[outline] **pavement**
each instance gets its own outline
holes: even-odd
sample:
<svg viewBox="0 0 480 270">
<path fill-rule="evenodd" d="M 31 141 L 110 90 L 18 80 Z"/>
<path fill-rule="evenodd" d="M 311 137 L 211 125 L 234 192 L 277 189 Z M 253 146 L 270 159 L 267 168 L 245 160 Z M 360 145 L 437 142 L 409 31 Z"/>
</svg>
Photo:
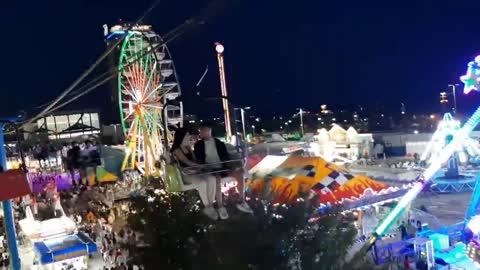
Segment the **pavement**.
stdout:
<svg viewBox="0 0 480 270">
<path fill-rule="evenodd" d="M 422 196 L 416 199 L 413 204 L 413 207 L 419 208 L 423 205 L 429 214 L 434 215 L 442 225 L 451 225 L 463 221 L 465 216 L 466 211 L 470 202 L 471 196 L 471 192 L 464 192 L 462 193 L 442 194 L 427 196 Z"/>
</svg>

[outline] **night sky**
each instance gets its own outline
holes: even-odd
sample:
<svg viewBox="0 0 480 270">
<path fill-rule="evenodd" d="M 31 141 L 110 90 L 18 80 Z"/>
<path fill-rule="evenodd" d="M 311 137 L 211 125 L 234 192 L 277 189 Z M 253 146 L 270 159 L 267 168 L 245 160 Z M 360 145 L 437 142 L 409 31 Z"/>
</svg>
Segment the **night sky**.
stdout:
<svg viewBox="0 0 480 270">
<path fill-rule="evenodd" d="M 238 106 L 252 106 L 260 113 L 289 113 L 299 107 L 317 109 L 322 104 L 332 104 L 330 108 L 351 106 L 357 104 L 371 105 L 380 104 L 392 110 L 399 110 L 401 102 L 405 102 L 409 111 L 429 113 L 439 109 L 438 93 L 445 90 L 448 83 L 460 83 L 458 77 L 465 72 L 467 62 L 480 53 L 479 1 L 295 1 L 229 0 L 212 2 L 204 0 L 163 0 L 143 22 L 153 25 L 158 34 L 164 34 L 192 16 L 204 16 L 205 24 L 193 29 L 170 44 L 184 94 L 187 112 L 202 114 L 221 110 L 220 102 L 205 101 L 203 97 L 220 96 L 214 44 L 218 40 L 226 46 L 225 56 L 228 84 L 233 103 Z M 19 110 L 35 111 L 34 107 L 53 99 L 78 77 L 105 49 L 102 24 L 116 24 L 120 18 L 126 21 L 133 21 L 141 15 L 153 1 L 59 0 L 49 1 L 3 1 L 0 5 L 0 22 L 2 26 L 2 60 L 1 73 L 3 97 L 0 101 L 1 115 L 14 114 Z M 111 106 L 108 97 L 110 89 L 103 87 L 66 109 Z M 459 97 L 459 110 L 469 113 L 480 100 L 480 94 L 474 93 L 469 97 Z M 209 72 L 200 89 L 194 87 L 208 64 Z M 102 66 L 94 75 L 106 70 L 106 66 Z M 201 97 L 195 95 L 198 89 Z"/>
</svg>

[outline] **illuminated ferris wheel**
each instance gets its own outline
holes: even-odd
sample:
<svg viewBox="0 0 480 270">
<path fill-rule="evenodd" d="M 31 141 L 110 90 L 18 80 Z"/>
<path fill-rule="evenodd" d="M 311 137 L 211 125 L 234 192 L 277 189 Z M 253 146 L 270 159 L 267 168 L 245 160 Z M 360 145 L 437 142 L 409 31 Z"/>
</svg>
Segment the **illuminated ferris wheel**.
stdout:
<svg viewBox="0 0 480 270">
<path fill-rule="evenodd" d="M 173 61 L 167 47 L 160 36 L 155 33 L 148 25 L 118 25 L 111 27 L 106 41 L 122 39 L 118 48 L 119 53 L 118 64 L 117 90 L 120 119 L 125 137 L 125 150 L 126 154 L 123 163 L 122 170 L 137 170 L 147 176 L 161 173 L 162 168 L 156 165 L 163 160 L 168 142 L 171 138 L 168 129 L 169 125 L 181 125 L 183 121 L 182 104 L 169 105 L 170 101 L 175 100 L 181 93 Z"/>
</svg>

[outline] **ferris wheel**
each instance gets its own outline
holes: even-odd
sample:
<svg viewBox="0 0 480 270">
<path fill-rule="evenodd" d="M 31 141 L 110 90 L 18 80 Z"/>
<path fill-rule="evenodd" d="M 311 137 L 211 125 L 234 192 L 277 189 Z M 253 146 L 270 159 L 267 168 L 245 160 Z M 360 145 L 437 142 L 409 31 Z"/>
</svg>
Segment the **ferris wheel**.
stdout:
<svg viewBox="0 0 480 270">
<path fill-rule="evenodd" d="M 162 168 L 158 166 L 164 158 L 166 147 L 171 137 L 168 130 L 168 125 L 181 125 L 183 121 L 183 110 L 181 103 L 176 105 L 169 105 L 170 101 L 175 100 L 181 93 L 173 61 L 167 46 L 163 42 L 160 36 L 155 33 L 149 25 L 121 26 L 117 25 L 111 28 L 107 40 L 122 38 L 119 49 L 117 87 L 118 103 L 121 123 L 125 139 L 125 149 L 126 153 L 121 170 L 137 170 L 143 175 L 161 174 Z"/>
</svg>

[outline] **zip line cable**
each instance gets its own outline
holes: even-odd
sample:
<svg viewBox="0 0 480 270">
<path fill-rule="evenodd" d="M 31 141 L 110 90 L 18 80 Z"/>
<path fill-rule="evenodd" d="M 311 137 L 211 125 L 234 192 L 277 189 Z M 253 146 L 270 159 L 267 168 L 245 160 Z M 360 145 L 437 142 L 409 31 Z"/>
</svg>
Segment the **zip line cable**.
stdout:
<svg viewBox="0 0 480 270">
<path fill-rule="evenodd" d="M 119 39 L 114 46 L 112 46 L 99 57 L 93 64 L 59 96 L 51 103 L 38 114 L 34 117 L 31 118 L 22 124 L 21 128 L 25 128 L 25 125 L 29 124 L 48 113 L 52 108 L 64 98 L 79 84 L 115 49 L 123 40 Z M 156 0 L 136 22 L 128 27 L 128 32 L 135 25 L 146 17 L 158 4 L 161 0 Z"/>
<path fill-rule="evenodd" d="M 94 67 L 87 70 L 88 74 L 83 74 L 80 81 L 78 80 L 66 91 L 58 98 L 39 114 L 25 122 L 21 127 L 32 122 L 36 119 L 50 113 L 63 107 L 94 90 L 116 76 L 119 70 L 110 70 L 101 74 L 94 79 L 72 93 L 78 93 L 75 96 L 61 104 L 56 106 L 62 99 L 72 92 L 73 88 L 79 84 L 87 75 L 92 72 Z M 212 1 L 209 6 L 201 10 L 201 15 L 195 17 L 191 19 L 186 20 L 182 25 L 178 26 L 166 34 L 163 42 L 152 47 L 151 50 L 154 51 L 158 48 L 174 40 L 183 34 L 192 27 L 198 25 L 205 24 L 205 20 L 209 17 L 213 17 L 213 13 L 219 13 L 217 8 L 215 8 L 215 4 L 219 3 L 219 1 Z M 124 39 L 119 39 L 107 52 L 103 54 L 99 60 L 95 63 L 95 67 L 112 52 L 116 46 L 118 46 Z M 153 10 L 160 0 L 157 0 L 137 21 L 136 23 L 131 25 L 127 30 L 128 31 L 136 24 L 140 21 L 149 13 Z M 149 53 L 143 53 L 132 61 L 121 68 L 125 68 L 137 62 Z M 208 13 L 212 9 L 217 9 L 216 12 Z M 149 51 L 148 48 L 139 52 L 139 55 L 143 51 Z M 103 79 L 101 78 L 109 74 L 111 74 Z M 46 106 L 44 105 L 38 106 L 40 107 Z M 93 86 L 89 87 L 88 86 L 93 84 Z"/>
<path fill-rule="evenodd" d="M 95 81 L 99 81 L 99 82 L 88 88 L 82 87 L 83 92 L 79 93 L 70 99 L 52 108 L 46 112 L 47 114 L 59 109 L 67 105 L 81 97 L 91 92 L 100 86 L 112 79 L 116 77 L 118 71 L 111 71 L 111 70 L 102 74 L 88 84 L 92 84 Z M 133 61 L 122 67 L 122 69 L 126 68 L 131 65 L 137 62 L 144 57 L 148 55 L 151 51 L 155 51 L 158 47 L 162 46 L 172 41 L 178 37 L 182 34 L 189 29 L 183 29 L 184 32 L 180 33 L 177 33 L 172 37 L 167 40 L 152 47 L 151 50 L 146 49 L 143 51 L 149 51 L 149 53 L 144 53 L 143 54 L 141 50 L 134 59 Z M 188 21 L 173 30 L 172 29 L 171 33 L 179 32 L 183 27 L 188 27 L 192 26 L 192 21 Z M 109 74 L 111 74 L 102 80 L 99 79 Z"/>
<path fill-rule="evenodd" d="M 162 38 L 163 42 L 156 45 L 151 48 L 145 48 L 138 52 L 133 61 L 121 67 L 126 68 L 135 63 L 139 60 L 146 56 L 158 48 L 172 41 L 178 37 L 186 31 L 191 26 L 197 24 L 192 20 L 188 20 L 180 26 L 178 26 L 165 35 L 166 38 Z M 87 94 L 88 93 L 112 79 L 116 77 L 119 70 L 110 70 L 103 73 L 79 89 L 76 90 L 69 94 L 76 95 L 71 99 L 75 100 L 86 94 L 82 92 L 87 90 Z M 45 113 L 48 114 L 66 105 L 71 103 L 71 101 L 67 101 L 58 106 L 56 106 Z M 94 85 L 93 88 L 89 86 Z M 120 39 L 121 42 L 124 39 Z M 149 53 L 143 53 L 147 51 Z M 104 77 L 108 75 L 108 77 Z M 100 83 L 96 82 L 100 81 Z"/>
</svg>

